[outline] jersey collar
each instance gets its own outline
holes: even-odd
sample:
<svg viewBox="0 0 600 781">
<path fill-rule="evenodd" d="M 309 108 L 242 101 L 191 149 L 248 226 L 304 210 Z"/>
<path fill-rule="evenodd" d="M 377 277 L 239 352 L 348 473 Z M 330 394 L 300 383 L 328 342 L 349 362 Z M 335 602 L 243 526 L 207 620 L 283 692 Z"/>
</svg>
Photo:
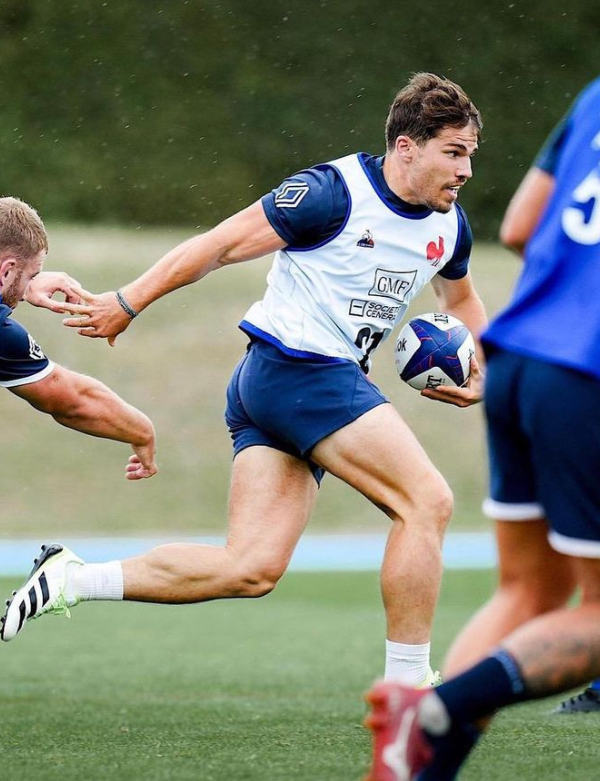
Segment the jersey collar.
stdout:
<svg viewBox="0 0 600 781">
<path fill-rule="evenodd" d="M 405 201 L 395 194 L 388 185 L 383 174 L 383 164 L 386 156 L 376 156 L 361 152 L 358 156 L 361 164 L 371 184 L 382 201 L 394 212 L 401 216 L 413 219 L 421 219 L 430 215 L 432 210 L 423 205 L 411 204 Z"/>
</svg>

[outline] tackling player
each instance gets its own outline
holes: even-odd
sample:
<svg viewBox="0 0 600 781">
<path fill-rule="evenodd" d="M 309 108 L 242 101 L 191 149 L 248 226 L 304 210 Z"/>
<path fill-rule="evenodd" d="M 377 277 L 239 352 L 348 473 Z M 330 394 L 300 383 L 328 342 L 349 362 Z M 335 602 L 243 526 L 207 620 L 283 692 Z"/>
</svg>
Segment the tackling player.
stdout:
<svg viewBox="0 0 600 781">
<path fill-rule="evenodd" d="M 154 460 L 154 432 L 151 422 L 145 415 L 126 403 L 99 381 L 64 368 L 50 361 L 28 332 L 12 318 L 13 311 L 21 300 L 56 311 L 64 311 L 64 303 L 52 300 L 52 296 L 59 291 L 65 293 L 68 304 L 80 299 L 74 291 L 78 284 L 65 274 L 53 272 L 41 273 L 48 246 L 46 231 L 36 211 L 16 198 L 0 197 L 0 384 L 41 411 L 50 414 L 60 424 L 91 435 L 129 443 L 134 449 L 125 473 L 130 480 L 148 477 L 157 472 Z"/>
<path fill-rule="evenodd" d="M 81 292 L 89 306 L 71 308 L 85 317 L 65 321 L 84 335 L 114 340 L 154 300 L 219 268 L 277 252 L 264 299 L 252 306 L 239 325 L 249 338 L 248 351 L 236 368 L 228 389 L 226 418 L 235 449 L 226 546 L 165 545 L 135 559 L 99 565 L 47 561 L 43 571 L 59 596 L 72 605 L 83 599 L 107 599 L 116 593 L 129 600 L 180 603 L 227 597 L 259 597 L 271 591 L 285 571 L 309 518 L 324 471 L 332 473 L 359 491 L 386 513 L 392 522 L 382 568 L 382 590 L 387 619 L 386 676 L 416 685 L 428 685 L 435 679 L 429 663 L 431 625 L 440 583 L 442 537 L 452 509 L 451 491 L 400 415 L 367 376 L 372 355 L 404 315 L 411 300 L 431 281 L 440 310 L 457 316 L 477 335 L 485 321 L 484 309 L 474 289 L 468 269 L 472 238 L 466 216 L 456 202 L 460 190 L 472 176 L 471 158 L 477 149 L 482 122 L 478 111 L 460 87 L 436 75 L 420 73 L 396 95 L 386 123 L 386 155 L 353 154 L 293 175 L 261 200 L 211 230 L 176 247 L 139 278 L 117 291 L 94 296 Z M 423 391 L 427 397 L 467 407 L 481 398 L 481 375 L 474 361 L 469 387 Z M 5 640 L 18 632 L 14 604 L 7 614 Z M 108 590 L 95 586 L 98 571 L 111 582 Z M 37 588 L 36 574 L 17 597 Z"/>
<path fill-rule="evenodd" d="M 585 88 L 518 189 L 503 223 L 502 241 L 525 250 L 523 271 L 510 304 L 482 337 L 488 359 L 486 390 L 491 487 L 485 510 L 499 523 L 500 585 L 492 600 L 478 613 L 456 641 L 448 659 L 447 672 L 454 676 L 430 695 L 384 682 L 372 691 L 375 756 L 370 781 L 446 781 L 454 778 L 477 737 L 482 721 L 490 718 L 498 708 L 563 692 L 600 674 L 600 455 L 600 313 L 596 292 L 600 284 L 600 77 Z M 595 699 L 589 692 L 566 702 L 561 711 L 588 710 Z M 576 585 L 582 595 L 579 606 L 569 609 L 567 602 Z"/>
</svg>

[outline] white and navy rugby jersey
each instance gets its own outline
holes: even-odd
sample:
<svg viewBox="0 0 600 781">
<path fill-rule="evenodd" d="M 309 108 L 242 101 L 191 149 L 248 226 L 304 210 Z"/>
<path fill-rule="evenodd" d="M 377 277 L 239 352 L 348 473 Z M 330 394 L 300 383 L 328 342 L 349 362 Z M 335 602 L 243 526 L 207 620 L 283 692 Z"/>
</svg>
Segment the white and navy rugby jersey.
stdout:
<svg viewBox="0 0 600 781">
<path fill-rule="evenodd" d="M 0 295 L 0 387 L 13 387 L 39 381 L 50 374 L 54 367 L 53 363 L 45 356 L 41 349 L 29 334 L 25 328 L 11 318 L 12 309 L 4 304 Z"/>
<path fill-rule="evenodd" d="M 483 336 L 484 342 L 539 359 L 579 370 L 600 378 L 600 309 L 597 292 L 600 287 L 600 78 L 596 78 L 578 97 L 568 115 L 559 125 L 534 162 L 534 166 L 550 173 L 555 179 L 554 189 L 542 216 L 525 249 L 523 269 L 510 304 L 491 324 Z"/>
<path fill-rule="evenodd" d="M 275 256 L 265 297 L 250 308 L 240 325 L 246 333 L 272 343 L 289 355 L 324 361 L 353 360 L 368 370 L 370 355 L 402 319 L 410 302 L 437 273 L 452 280 L 461 278 L 467 274 L 472 237 L 464 211 L 457 204 L 446 215 L 401 201 L 387 186 L 382 172 L 383 158 L 359 153 L 300 173 L 286 180 L 262 201 L 266 215 L 275 230 L 289 244 Z"/>
</svg>

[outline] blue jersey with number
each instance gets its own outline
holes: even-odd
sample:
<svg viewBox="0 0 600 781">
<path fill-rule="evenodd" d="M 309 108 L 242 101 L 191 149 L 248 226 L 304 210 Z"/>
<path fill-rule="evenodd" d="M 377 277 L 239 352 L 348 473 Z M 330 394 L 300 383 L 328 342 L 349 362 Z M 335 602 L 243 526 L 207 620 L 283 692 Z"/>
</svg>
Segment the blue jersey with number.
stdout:
<svg viewBox="0 0 600 781">
<path fill-rule="evenodd" d="M 583 371 L 600 378 L 600 77 L 585 88 L 534 164 L 555 176 L 555 188 L 539 223 L 526 247 L 523 270 L 510 304 L 493 322 L 483 337 L 483 341 L 509 350 Z"/>
<path fill-rule="evenodd" d="M 25 328 L 11 318 L 12 309 L 4 304 L 0 295 L 0 387 L 13 387 L 39 381 L 51 373 L 54 367 Z"/>
</svg>

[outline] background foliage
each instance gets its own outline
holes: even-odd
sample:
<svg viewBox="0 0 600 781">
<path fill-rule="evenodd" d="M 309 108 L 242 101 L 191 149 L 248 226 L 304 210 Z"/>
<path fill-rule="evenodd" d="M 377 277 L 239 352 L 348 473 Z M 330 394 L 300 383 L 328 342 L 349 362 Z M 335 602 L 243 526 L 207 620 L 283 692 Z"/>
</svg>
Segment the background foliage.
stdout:
<svg viewBox="0 0 600 781">
<path fill-rule="evenodd" d="M 381 153 L 383 123 L 391 98 L 413 70 L 434 70 L 463 84 L 484 114 L 486 143 L 477 160 L 477 178 L 463 197 L 479 239 L 493 237 L 507 200 L 545 136 L 581 86 L 596 74 L 600 6 L 587 0 L 574 0 L 566 6 L 538 0 L 483 4 L 478 0 L 435 0 L 418 4 L 404 0 L 326 0 L 251 2 L 244 0 L 78 0 L 4 0 L 0 1 L 0 153 L 3 191 L 30 200 L 47 220 L 147 224 L 208 225 L 251 202 L 291 172 L 358 148 Z"/>
</svg>

